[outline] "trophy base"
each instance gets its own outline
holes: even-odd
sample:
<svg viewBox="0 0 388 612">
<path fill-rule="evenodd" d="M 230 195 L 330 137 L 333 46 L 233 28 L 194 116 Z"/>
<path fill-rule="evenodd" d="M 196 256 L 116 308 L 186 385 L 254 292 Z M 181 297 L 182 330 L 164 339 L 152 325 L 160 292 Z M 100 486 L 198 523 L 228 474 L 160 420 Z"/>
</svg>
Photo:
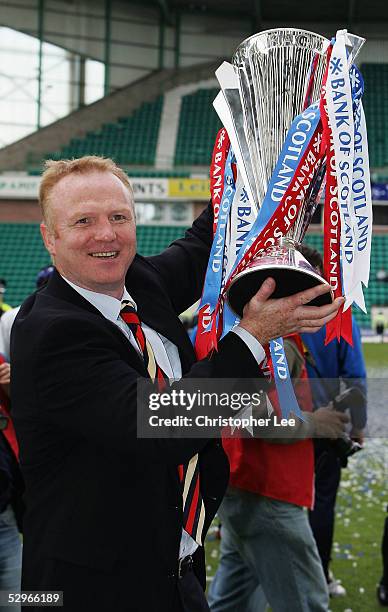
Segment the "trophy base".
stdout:
<svg viewBox="0 0 388 612">
<path fill-rule="evenodd" d="M 270 298 L 281 298 L 293 295 L 301 291 L 312 288 L 321 284 L 330 286 L 305 259 L 299 251 L 278 246 L 275 258 L 268 252 L 252 262 L 248 268 L 235 277 L 227 293 L 227 301 L 231 309 L 238 317 L 242 318 L 245 305 L 255 294 L 266 278 L 271 277 L 276 281 L 276 288 Z M 308 306 L 320 306 L 332 303 L 334 294 L 330 291 L 309 302 Z M 279 250 L 283 251 L 282 256 L 287 255 L 287 263 L 280 261 Z"/>
</svg>

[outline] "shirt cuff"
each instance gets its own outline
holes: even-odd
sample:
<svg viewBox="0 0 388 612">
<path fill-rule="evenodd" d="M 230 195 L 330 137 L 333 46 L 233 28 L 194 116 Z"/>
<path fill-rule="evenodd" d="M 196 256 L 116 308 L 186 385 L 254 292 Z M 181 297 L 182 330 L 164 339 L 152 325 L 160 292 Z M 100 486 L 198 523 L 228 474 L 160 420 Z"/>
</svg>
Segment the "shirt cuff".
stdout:
<svg viewBox="0 0 388 612">
<path fill-rule="evenodd" d="M 249 332 L 244 328 L 238 325 L 231 330 L 231 331 L 240 337 L 240 338 L 247 346 L 256 360 L 259 365 L 263 361 L 265 357 L 265 353 L 264 349 L 258 340 Z"/>
</svg>

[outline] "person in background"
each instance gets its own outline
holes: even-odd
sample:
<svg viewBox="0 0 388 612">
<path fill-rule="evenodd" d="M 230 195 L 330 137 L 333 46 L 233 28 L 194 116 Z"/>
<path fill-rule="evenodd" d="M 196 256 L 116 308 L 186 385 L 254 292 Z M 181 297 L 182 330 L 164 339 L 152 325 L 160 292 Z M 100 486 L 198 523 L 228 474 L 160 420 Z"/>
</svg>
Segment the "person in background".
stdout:
<svg viewBox="0 0 388 612">
<path fill-rule="evenodd" d="M 377 598 L 380 604 L 385 607 L 388 607 L 388 515 L 385 519 L 384 525 L 383 536 L 381 544 L 381 549 L 383 568 L 383 573 L 379 582 L 377 586 Z M 388 511 L 388 505 L 387 507 L 387 513 Z"/>
<path fill-rule="evenodd" d="M 332 401 L 339 395 L 342 387 L 359 389 L 357 407 L 349 405 L 351 421 L 350 438 L 361 444 L 364 438 L 363 433 L 367 419 L 367 404 L 366 371 L 362 348 L 360 331 L 354 317 L 352 317 L 353 348 L 341 338 L 340 342 L 334 340 L 325 346 L 325 326 L 314 334 L 302 334 L 302 339 L 306 349 L 306 358 L 308 374 L 310 381 L 315 409 Z M 339 447 L 328 440 L 315 440 L 315 507 L 309 514 L 310 523 L 317 545 L 331 597 L 346 596 L 346 590 L 329 570 L 334 530 L 336 497 L 340 482 L 341 468 L 346 466 L 346 457 L 339 451 Z M 322 275 L 323 263 L 321 253 L 304 245 L 301 250 L 306 259 Z"/>
<path fill-rule="evenodd" d="M 20 307 L 16 307 L 5 311 L 0 321 L 0 590 L 6 590 L 14 592 L 20 591 L 21 583 L 21 571 L 22 549 L 21 539 L 19 533 L 22 529 L 23 504 L 22 499 L 23 484 L 18 461 L 18 447 L 11 417 L 9 391 L 11 374 L 10 357 L 10 339 L 12 326 Z M 55 268 L 51 265 L 41 269 L 36 278 L 36 284 L 37 290 L 45 285 Z M 0 612 L 4 611 L 0 605 Z"/>
<path fill-rule="evenodd" d="M 4 313 L 11 309 L 12 307 L 4 302 L 4 295 L 6 290 L 6 286 L 7 284 L 5 279 L 1 278 L 0 281 L 0 318 L 2 317 Z"/>
<path fill-rule="evenodd" d="M 8 363 L 10 360 L 10 341 L 12 325 L 19 311 L 20 305 L 15 308 L 9 308 L 3 315 L 0 320 L 0 351 L 4 356 Z M 45 286 L 54 270 L 54 265 L 43 266 L 38 273 L 35 280 L 36 288 L 39 289 Z"/>
<path fill-rule="evenodd" d="M 386 324 L 386 319 L 383 312 L 380 311 L 375 317 L 373 322 L 374 324 L 375 330 L 377 335 L 380 336 L 380 340 L 383 344 L 384 340 L 384 335 Z"/>
<path fill-rule="evenodd" d="M 21 582 L 22 544 L 20 534 L 23 509 L 21 496 L 23 489 L 23 485 L 18 460 L 18 447 L 10 415 L 9 391 L 10 377 L 10 366 L 5 360 L 4 356 L 0 354 L 0 591 L 20 592 Z M 7 612 L 10 608 L 0 605 L 0 612 Z M 15 606 L 15 610 L 20 610 L 20 606 Z"/>
<path fill-rule="evenodd" d="M 218 513 L 221 523 L 221 555 L 218 569 L 209 589 L 208 601 L 212 612 L 263 612 L 267 606 L 267 599 L 273 612 L 280 612 L 287 608 L 296 612 L 327 612 L 329 600 L 326 583 L 317 549 L 309 524 L 306 508 L 311 508 L 314 500 L 314 457 L 312 436 L 320 435 L 337 437 L 343 433 L 346 419 L 326 406 L 312 414 L 312 400 L 306 370 L 302 343 L 298 334 L 293 334 L 284 339 L 285 352 L 297 399 L 306 420 L 312 427 L 291 436 L 287 443 L 283 440 L 268 440 L 237 436 L 223 439 L 224 448 L 228 456 L 231 469 L 230 484 Z M 271 404 L 276 407 L 276 397 L 270 392 Z"/>
</svg>

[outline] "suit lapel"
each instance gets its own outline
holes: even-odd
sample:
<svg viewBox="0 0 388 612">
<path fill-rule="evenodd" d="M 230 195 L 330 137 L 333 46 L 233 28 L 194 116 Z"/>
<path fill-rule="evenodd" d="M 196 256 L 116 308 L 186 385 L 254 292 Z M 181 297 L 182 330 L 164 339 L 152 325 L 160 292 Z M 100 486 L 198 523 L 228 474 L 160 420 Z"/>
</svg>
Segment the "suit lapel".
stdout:
<svg viewBox="0 0 388 612">
<path fill-rule="evenodd" d="M 41 290 L 42 295 L 47 293 L 57 298 L 64 300 L 73 306 L 81 308 L 83 311 L 87 311 L 92 315 L 101 318 L 101 323 L 108 326 L 131 358 L 131 363 L 140 374 L 144 376 L 149 376 L 144 364 L 144 361 L 119 328 L 112 322 L 104 317 L 102 313 L 80 294 L 71 287 L 60 275 L 55 268 L 53 275 L 45 288 Z"/>
</svg>

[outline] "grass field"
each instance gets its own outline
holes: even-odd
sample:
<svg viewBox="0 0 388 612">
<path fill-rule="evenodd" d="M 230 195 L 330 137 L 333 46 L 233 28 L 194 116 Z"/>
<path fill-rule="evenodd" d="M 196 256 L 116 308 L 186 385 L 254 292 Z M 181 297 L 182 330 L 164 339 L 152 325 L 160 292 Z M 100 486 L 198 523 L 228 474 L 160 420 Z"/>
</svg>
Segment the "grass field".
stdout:
<svg viewBox="0 0 388 612">
<path fill-rule="evenodd" d="M 364 450 L 350 459 L 348 468 L 342 471 L 342 480 L 337 500 L 335 536 L 334 540 L 332 569 L 336 577 L 341 579 L 347 590 L 347 597 L 332 599 L 330 604 L 332 612 L 372 612 L 384 610 L 376 600 L 376 587 L 381 575 L 381 542 L 388 501 L 388 439 L 367 439 Z M 364 352 L 368 370 L 368 375 L 388 377 L 388 344 L 364 344 Z M 207 573 L 210 580 L 216 571 L 219 554 L 219 541 L 214 539 L 214 534 L 210 532 L 207 547 Z"/>
</svg>

